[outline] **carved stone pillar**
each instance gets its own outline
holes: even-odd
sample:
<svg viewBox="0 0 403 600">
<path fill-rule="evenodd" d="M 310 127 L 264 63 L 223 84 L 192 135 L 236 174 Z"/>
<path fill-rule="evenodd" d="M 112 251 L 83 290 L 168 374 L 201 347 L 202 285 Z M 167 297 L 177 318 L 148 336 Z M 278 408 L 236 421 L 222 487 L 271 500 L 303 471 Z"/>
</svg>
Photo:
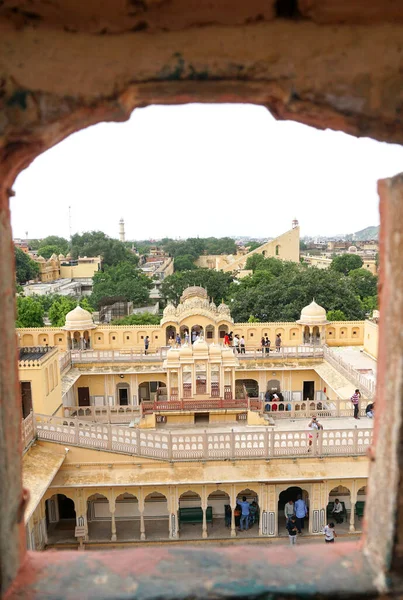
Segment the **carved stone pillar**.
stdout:
<svg viewBox="0 0 403 600">
<path fill-rule="evenodd" d="M 355 510 L 356 502 L 351 502 L 351 509 L 350 518 L 349 531 L 351 532 L 355 532 Z"/>
<path fill-rule="evenodd" d="M 111 510 L 111 540 L 112 542 L 116 542 L 117 540 L 116 525 L 115 516 L 115 508 L 112 512 Z"/>
<path fill-rule="evenodd" d="M 141 490 L 138 507 L 139 508 L 140 516 L 140 538 L 143 542 L 146 538 L 145 528 L 144 513 L 145 507 L 145 503 L 143 495 L 143 490 Z"/>
</svg>

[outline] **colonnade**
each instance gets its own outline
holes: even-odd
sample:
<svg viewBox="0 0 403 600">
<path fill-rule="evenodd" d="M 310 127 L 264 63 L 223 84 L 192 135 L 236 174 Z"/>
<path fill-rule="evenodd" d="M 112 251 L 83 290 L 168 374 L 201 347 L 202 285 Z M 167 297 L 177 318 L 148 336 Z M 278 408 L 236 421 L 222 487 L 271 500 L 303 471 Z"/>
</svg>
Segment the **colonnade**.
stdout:
<svg viewBox="0 0 403 600">
<path fill-rule="evenodd" d="M 171 485 L 151 487 L 147 486 L 120 488 L 66 488 L 49 489 L 27 523 L 27 544 L 30 549 L 41 549 L 48 543 L 45 507 L 45 502 L 57 494 L 62 494 L 73 501 L 77 525 L 84 526 L 85 533 L 84 542 L 92 541 L 89 536 L 88 509 L 88 500 L 101 497 L 107 499 L 110 518 L 110 542 L 118 542 L 116 509 L 120 498 L 124 493 L 126 501 L 129 496 L 136 500 L 139 517 L 123 519 L 127 521 L 139 522 L 139 538 L 142 542 L 147 540 L 145 510 L 148 504 L 147 497 L 152 493 L 157 492 L 159 496 L 165 498 L 167 512 L 165 516 L 168 521 L 168 539 L 177 539 L 181 537 L 181 528 L 186 527 L 179 524 L 179 509 L 189 498 L 202 509 L 201 539 L 209 538 L 209 531 L 207 519 L 207 510 L 214 498 L 214 494 L 219 494 L 220 501 L 224 500 L 231 508 L 231 521 L 229 531 L 229 537 L 237 537 L 235 513 L 238 496 L 247 495 L 249 502 L 256 498 L 259 508 L 259 522 L 255 535 L 273 537 L 283 534 L 282 525 L 282 517 L 279 518 L 279 494 L 299 485 L 307 496 L 309 509 L 308 531 L 310 534 L 321 533 L 327 519 L 326 511 L 331 492 L 341 486 L 348 492 L 348 499 L 350 504 L 348 513 L 349 517 L 348 530 L 353 533 L 356 529 L 355 511 L 358 492 L 366 486 L 366 480 L 361 478 L 350 480 L 331 480 L 314 483 L 288 482 L 277 484 L 251 482 L 218 484 Z M 224 517 L 221 511 L 220 518 Z"/>
</svg>

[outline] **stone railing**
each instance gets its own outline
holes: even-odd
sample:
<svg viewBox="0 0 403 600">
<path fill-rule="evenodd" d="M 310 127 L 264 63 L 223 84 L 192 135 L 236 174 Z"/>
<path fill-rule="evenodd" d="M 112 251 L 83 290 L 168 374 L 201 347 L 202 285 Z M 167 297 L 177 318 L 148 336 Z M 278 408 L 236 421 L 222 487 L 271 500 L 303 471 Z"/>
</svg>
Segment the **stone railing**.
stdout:
<svg viewBox="0 0 403 600">
<path fill-rule="evenodd" d="M 354 408 L 350 399 L 338 399 L 332 400 L 305 400 L 263 401 L 263 407 L 264 411 L 275 419 L 282 418 L 309 418 L 316 415 L 318 418 L 331 417 L 353 417 Z M 359 415 L 365 418 L 366 414 L 365 410 L 368 402 L 361 401 L 359 407 Z"/>
<path fill-rule="evenodd" d="M 268 459 L 291 457 L 332 456 L 356 456 L 365 454 L 372 441 L 372 428 L 362 429 L 339 429 L 314 432 L 308 431 L 278 431 L 267 429 L 236 431 L 232 430 L 196 431 L 192 433 L 185 433 L 166 431 L 150 431 L 109 424 L 91 423 L 82 420 L 35 415 L 38 439 L 91 448 L 125 453 L 168 461 L 219 460 L 227 459 L 236 460 L 259 458 Z"/>
<path fill-rule="evenodd" d="M 86 420 L 101 423 L 129 423 L 140 416 L 140 406 L 135 406 L 131 405 L 125 406 L 93 406 L 63 406 L 63 412 L 65 417 L 76 417 L 82 420 Z"/>
<path fill-rule="evenodd" d="M 341 358 L 338 354 L 327 347 L 324 347 L 324 357 L 327 362 L 333 366 L 351 382 L 359 388 L 361 392 L 368 398 L 373 398 L 376 388 L 376 382 L 362 374 L 358 370 Z"/>
<path fill-rule="evenodd" d="M 64 371 L 72 366 L 71 351 L 67 351 L 59 356 L 59 360 L 60 372 L 63 373 Z"/>
<path fill-rule="evenodd" d="M 29 347 L 20 347 L 18 350 L 19 353 L 18 364 L 19 367 L 24 369 L 31 368 L 41 368 L 43 359 L 49 356 L 57 354 L 58 350 L 57 348 L 48 346 L 31 346 Z"/>
<path fill-rule="evenodd" d="M 80 364 L 96 362 L 134 362 L 139 361 L 144 362 L 163 361 L 166 357 L 170 347 L 164 346 L 165 347 L 154 348 L 150 347 L 146 355 L 143 348 L 133 348 L 114 350 L 71 350 L 71 360 L 73 364 Z M 245 348 L 245 353 L 238 353 L 234 347 L 233 350 L 239 360 L 250 359 L 264 359 L 268 360 L 288 358 L 323 358 L 324 355 L 323 346 L 319 345 L 307 345 L 296 346 L 282 346 L 278 352 L 273 347 L 269 353 L 263 352 L 260 346 L 249 346 Z"/>
<path fill-rule="evenodd" d="M 24 451 L 26 450 L 33 440 L 37 437 L 36 430 L 36 419 L 32 411 L 26 418 L 22 420 L 21 427 L 21 431 L 22 447 Z"/>
<path fill-rule="evenodd" d="M 259 399 L 241 399 L 211 398 L 200 400 L 196 398 L 186 398 L 167 401 L 142 401 L 141 406 L 142 414 L 146 414 L 161 411 L 186 411 L 230 409 L 261 410 L 262 404 Z"/>
</svg>

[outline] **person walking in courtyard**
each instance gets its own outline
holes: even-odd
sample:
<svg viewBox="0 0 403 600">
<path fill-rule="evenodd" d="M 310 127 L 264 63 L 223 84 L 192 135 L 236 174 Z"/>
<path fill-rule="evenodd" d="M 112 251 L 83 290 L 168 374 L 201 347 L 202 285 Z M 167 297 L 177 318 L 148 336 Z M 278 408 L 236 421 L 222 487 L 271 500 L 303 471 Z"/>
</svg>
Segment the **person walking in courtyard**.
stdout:
<svg viewBox="0 0 403 600">
<path fill-rule="evenodd" d="M 247 501 L 246 496 L 243 496 L 241 501 L 237 499 L 236 503 L 240 506 L 241 510 L 240 527 L 240 531 L 247 530 L 249 529 L 250 506 L 250 503 Z"/>
<path fill-rule="evenodd" d="M 236 351 L 239 355 L 240 352 L 239 337 L 239 336 L 236 334 L 234 337 L 233 343 L 234 349 L 234 354 Z"/>
<path fill-rule="evenodd" d="M 335 529 L 334 530 L 335 526 L 333 522 L 330 522 L 329 524 L 324 527 L 323 532 L 325 536 L 325 543 L 334 543 L 335 539 L 337 536 Z"/>
<path fill-rule="evenodd" d="M 268 354 L 270 353 L 270 347 L 271 343 L 267 335 L 265 337 L 265 353 Z"/>
<path fill-rule="evenodd" d="M 245 354 L 245 341 L 244 336 L 242 336 L 239 343 L 240 347 L 240 352 L 241 354 Z"/>
<path fill-rule="evenodd" d="M 262 355 L 265 351 L 265 338 L 266 337 L 262 336 L 261 341 L 261 347 Z"/>
<path fill-rule="evenodd" d="M 332 515 L 333 514 L 337 524 L 339 524 L 343 522 L 343 518 L 342 514 L 343 510 L 343 506 L 341 502 L 340 502 L 338 498 L 336 498 L 335 501 L 332 511 Z"/>
<path fill-rule="evenodd" d="M 224 338 L 224 346 L 228 347 L 230 344 L 229 340 L 229 336 L 228 333 L 225 333 Z"/>
<path fill-rule="evenodd" d="M 144 351 L 145 355 L 147 355 L 149 346 L 149 336 L 146 336 L 144 340 Z"/>
<path fill-rule="evenodd" d="M 293 514 L 288 520 L 286 524 L 286 527 L 288 531 L 290 545 L 295 545 L 297 541 L 297 536 L 298 530 L 296 522 L 296 518 Z"/>
<path fill-rule="evenodd" d="M 275 344 L 276 348 L 276 352 L 280 352 L 282 341 L 281 337 L 281 333 L 278 333 L 276 337 Z"/>
<path fill-rule="evenodd" d="M 295 516 L 294 503 L 292 499 L 291 499 L 285 504 L 284 509 L 284 514 L 286 522 L 287 525 L 289 519 L 293 516 Z"/>
<path fill-rule="evenodd" d="M 359 414 L 359 404 L 361 396 L 359 389 L 356 389 L 354 394 L 351 397 L 351 401 L 353 405 L 354 409 L 354 418 L 356 419 L 360 419 Z"/>
<path fill-rule="evenodd" d="M 299 534 L 302 534 L 302 530 L 304 529 L 304 521 L 308 513 L 308 510 L 305 502 L 300 494 L 299 494 L 295 503 L 295 508 L 296 526 Z"/>
</svg>

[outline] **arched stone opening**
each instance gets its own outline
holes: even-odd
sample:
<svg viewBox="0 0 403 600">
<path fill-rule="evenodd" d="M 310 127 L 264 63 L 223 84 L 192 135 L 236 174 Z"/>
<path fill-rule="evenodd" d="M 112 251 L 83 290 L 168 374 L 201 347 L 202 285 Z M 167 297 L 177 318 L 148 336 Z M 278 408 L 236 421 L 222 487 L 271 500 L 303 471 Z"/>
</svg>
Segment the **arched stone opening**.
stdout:
<svg viewBox="0 0 403 600">
<path fill-rule="evenodd" d="M 210 324 L 211 325 L 207 325 L 205 329 L 205 339 L 206 341 L 211 343 L 214 341 L 215 335 L 215 328 L 214 326 Z"/>
<path fill-rule="evenodd" d="M 98 542 L 110 541 L 116 533 L 116 528 L 112 522 L 112 515 L 109 502 L 106 496 L 100 493 L 94 493 L 87 498 L 87 512 L 88 534 L 89 541 L 94 541 Z"/>
<path fill-rule="evenodd" d="M 341 531 L 345 533 L 349 532 L 349 516 L 351 516 L 351 493 L 349 489 L 341 484 L 329 490 L 328 503 L 326 509 L 326 523 L 333 522 L 337 531 Z"/>
<path fill-rule="evenodd" d="M 130 404 L 131 404 L 130 386 L 129 383 L 125 382 L 121 382 L 116 385 L 116 404 L 122 406 L 126 406 Z"/>
<path fill-rule="evenodd" d="M 203 512 L 200 495 L 193 491 L 189 490 L 182 493 L 179 498 L 178 525 L 181 539 L 200 539 L 202 536 L 203 516 Z"/>
<path fill-rule="evenodd" d="M 236 499 L 236 506 L 235 506 L 233 523 L 238 531 L 238 535 L 254 537 L 258 535 L 259 529 L 260 514 L 259 497 L 257 492 L 254 489 L 246 488 L 237 493 Z M 245 510 L 242 505 L 243 501 L 249 504 Z M 246 512 L 249 514 L 244 514 Z"/>
<path fill-rule="evenodd" d="M 252 398 L 259 398 L 259 385 L 257 380 L 251 379 L 236 379 L 235 384 L 235 399 Z"/>
<path fill-rule="evenodd" d="M 320 344 L 321 340 L 321 336 L 319 327 L 316 324 L 313 328 L 312 333 L 312 343 L 315 344 Z"/>
<path fill-rule="evenodd" d="M 221 324 L 218 329 L 219 341 L 223 342 L 224 338 L 226 333 L 229 333 L 229 328 L 227 325 Z"/>
<path fill-rule="evenodd" d="M 204 330 L 203 326 L 196 324 L 191 326 L 190 337 L 192 345 L 196 340 L 203 338 L 204 338 Z"/>
<path fill-rule="evenodd" d="M 75 535 L 76 519 L 76 513 L 74 501 L 64 494 L 55 494 L 45 501 L 45 511 L 48 545 L 68 543 L 76 543 Z"/>
<path fill-rule="evenodd" d="M 138 392 L 139 404 L 143 401 L 152 401 L 164 399 L 161 397 L 167 395 L 167 390 L 165 382 L 152 380 L 141 383 L 138 388 Z"/>
<path fill-rule="evenodd" d="M 219 538 L 230 536 L 231 528 L 232 508 L 229 494 L 222 490 L 218 489 L 208 495 L 207 502 L 207 507 L 211 507 L 213 523 L 207 523 L 208 537 Z"/>
<path fill-rule="evenodd" d="M 79 331 L 75 331 L 73 334 L 72 339 L 72 349 L 77 349 L 77 350 L 81 349 L 81 335 Z"/>
<path fill-rule="evenodd" d="M 358 489 L 355 507 L 351 506 L 354 514 L 354 525 L 355 529 L 362 530 L 363 526 L 363 520 L 365 512 L 365 508 L 367 496 L 367 486 L 365 485 Z M 352 519 L 350 517 L 350 531 L 351 529 L 351 523 Z"/>
<path fill-rule="evenodd" d="M 140 515 L 138 498 L 133 494 L 128 492 L 124 492 L 117 497 L 115 503 L 116 536 L 118 541 L 125 541 L 140 540 Z"/>
<path fill-rule="evenodd" d="M 32 334 L 24 334 L 22 337 L 22 346 L 32 346 L 34 345 L 33 336 Z"/>
<path fill-rule="evenodd" d="M 169 520 L 168 501 L 165 495 L 157 491 L 153 491 L 146 496 L 144 500 L 144 516 L 145 536 L 147 540 L 154 540 L 169 539 Z"/>
<path fill-rule="evenodd" d="M 309 505 L 309 495 L 308 491 L 298 486 L 291 486 L 280 492 L 278 500 L 278 536 L 288 536 L 288 532 L 286 528 L 286 514 L 285 510 L 286 504 L 292 501 L 294 508 L 294 514 L 296 514 L 295 505 L 298 499 L 302 499 L 304 502 L 307 509 L 306 517 L 303 518 L 296 515 L 297 521 L 297 528 L 303 533 L 308 531 Z M 291 511 L 288 507 L 289 515 Z"/>
<path fill-rule="evenodd" d="M 83 349 L 86 350 L 91 348 L 91 338 L 89 332 L 89 331 L 85 330 L 83 336 Z"/>
<path fill-rule="evenodd" d="M 303 333 L 303 340 L 304 344 L 309 344 L 311 343 L 310 328 L 308 325 L 305 325 Z"/>
<path fill-rule="evenodd" d="M 176 343 L 176 327 L 172 325 L 170 325 L 166 327 L 166 344 L 167 346 L 174 347 Z"/>
</svg>

